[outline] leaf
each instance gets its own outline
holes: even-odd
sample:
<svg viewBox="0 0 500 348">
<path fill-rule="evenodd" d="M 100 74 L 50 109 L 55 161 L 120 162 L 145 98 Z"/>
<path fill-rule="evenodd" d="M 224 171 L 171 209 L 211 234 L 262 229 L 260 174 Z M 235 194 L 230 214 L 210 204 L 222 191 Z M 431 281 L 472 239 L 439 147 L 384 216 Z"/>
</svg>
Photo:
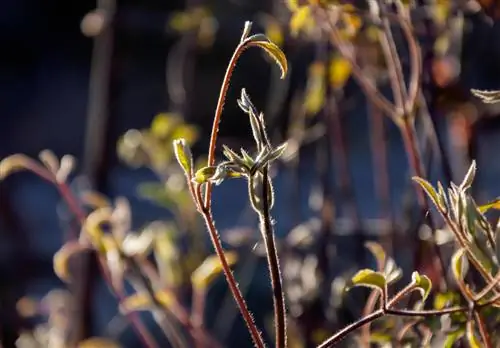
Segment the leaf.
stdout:
<svg viewBox="0 0 500 348">
<path fill-rule="evenodd" d="M 120 348 L 121 346 L 117 343 L 109 339 L 100 337 L 92 337 L 84 340 L 78 343 L 77 348 Z"/>
<path fill-rule="evenodd" d="M 485 103 L 490 103 L 488 104 L 500 102 L 500 90 L 498 91 L 491 91 L 483 90 L 471 89 L 472 94 L 479 98 Z"/>
<path fill-rule="evenodd" d="M 165 138 L 169 137 L 172 131 L 176 126 L 182 122 L 182 119 L 180 115 L 176 113 L 161 113 L 156 115 L 153 120 L 150 127 L 151 133 L 155 136 L 161 138 Z"/>
<path fill-rule="evenodd" d="M 127 313 L 135 311 L 140 311 L 147 310 L 154 306 L 155 304 L 148 293 L 140 292 L 142 293 L 136 293 L 128 297 L 122 301 L 120 305 L 120 309 L 123 313 Z M 172 307 L 175 303 L 175 296 L 170 292 L 166 290 L 162 290 L 155 293 L 154 296 L 159 305 L 163 306 L 164 308 L 168 308 Z"/>
<path fill-rule="evenodd" d="M 202 184 L 208 182 L 214 175 L 218 167 L 214 166 L 207 166 L 209 167 L 204 167 L 198 170 L 195 175 L 193 179 L 195 183 Z"/>
<path fill-rule="evenodd" d="M 343 88 L 346 83 L 351 75 L 352 71 L 352 66 L 349 60 L 340 55 L 335 55 L 331 60 L 329 66 L 329 80 L 331 85 L 336 89 Z"/>
<path fill-rule="evenodd" d="M 250 43 L 261 48 L 272 58 L 273 58 L 280 68 L 281 70 L 281 79 L 284 79 L 286 77 L 288 70 L 288 66 L 287 59 L 283 51 L 277 45 L 272 42 L 268 41 L 251 41 Z"/>
<path fill-rule="evenodd" d="M 300 31 L 304 29 L 308 25 L 308 21 L 311 21 L 311 11 L 309 6 L 305 5 L 306 6 L 301 6 L 295 10 L 291 17 L 289 26 L 290 28 L 290 32 L 292 37 L 297 37 Z"/>
<path fill-rule="evenodd" d="M 479 348 L 482 346 L 480 342 L 477 338 L 474 332 L 474 321 L 472 320 L 467 321 L 465 336 L 469 347 L 472 348 Z"/>
<path fill-rule="evenodd" d="M 376 259 L 379 271 L 383 271 L 386 259 L 386 255 L 385 251 L 382 246 L 378 243 L 376 242 L 370 241 L 365 243 L 365 247 L 370 251 L 375 258 Z"/>
<path fill-rule="evenodd" d="M 282 46 L 284 41 L 284 37 L 281 26 L 280 26 L 278 21 L 274 18 L 267 21 L 265 31 L 266 35 L 265 36 L 272 42 L 279 46 Z"/>
<path fill-rule="evenodd" d="M 491 209 L 498 210 L 500 210 L 500 198 L 496 198 L 496 199 L 478 207 L 479 211 L 484 214 L 485 213 Z"/>
<path fill-rule="evenodd" d="M 175 199 L 165 188 L 164 184 L 155 182 L 146 182 L 138 185 L 138 195 L 155 203 L 161 206 L 169 209 L 173 209 L 177 204 Z"/>
<path fill-rule="evenodd" d="M 444 343 L 443 348 L 452 348 L 456 342 L 464 336 L 465 332 L 466 331 L 462 328 L 460 328 L 455 331 L 448 334 Z"/>
<path fill-rule="evenodd" d="M 325 103 L 326 97 L 326 87 L 325 76 L 326 70 L 324 62 L 315 62 L 310 65 L 309 69 L 307 85 L 305 95 L 304 107 L 306 111 L 309 115 L 313 115 L 317 114 L 321 110 Z"/>
<path fill-rule="evenodd" d="M 69 264 L 71 257 L 89 249 L 89 248 L 80 243 L 76 241 L 66 242 L 54 255 L 53 258 L 53 266 L 55 274 L 63 281 L 67 283 L 71 282 L 71 274 Z"/>
<path fill-rule="evenodd" d="M 184 139 L 177 139 L 173 141 L 174 152 L 178 162 L 183 169 L 187 177 L 190 178 L 192 175 L 194 163 L 192 154 L 190 148 L 187 143 Z"/>
<path fill-rule="evenodd" d="M 415 176 L 416 177 L 412 177 L 412 180 L 418 183 L 424 190 L 435 205 L 436 207 L 441 209 L 444 210 L 445 208 L 440 205 L 440 201 L 438 195 L 435 190 L 433 186 L 426 180 Z"/>
<path fill-rule="evenodd" d="M 187 143 L 185 144 L 192 145 L 198 139 L 199 135 L 198 129 L 195 127 L 191 125 L 185 124 L 178 124 L 172 131 L 171 138 L 175 139 L 182 138 Z"/>
<path fill-rule="evenodd" d="M 28 157 L 22 154 L 15 154 L 5 158 L 0 161 L 0 180 L 4 179 L 8 176 L 15 172 L 27 169 L 27 168 L 32 160 Z"/>
<path fill-rule="evenodd" d="M 412 277 L 412 283 L 416 285 L 421 294 L 423 303 L 426 300 L 432 289 L 432 283 L 430 279 L 430 278 L 425 275 L 421 275 L 417 272 L 413 272 Z"/>
<path fill-rule="evenodd" d="M 455 303 L 460 298 L 457 298 L 457 294 L 453 292 L 449 291 L 447 291 L 447 292 L 435 294 L 434 299 L 433 307 L 438 310 L 442 309 Z"/>
<path fill-rule="evenodd" d="M 213 281 L 223 270 L 222 265 L 218 256 L 216 255 L 209 255 L 201 264 L 192 274 L 191 279 L 193 286 L 199 289 L 204 289 L 208 287 Z M 237 253 L 230 251 L 226 251 L 225 255 L 227 262 L 230 267 L 236 264 L 238 257 Z"/>
<path fill-rule="evenodd" d="M 459 186 L 461 190 L 466 190 L 471 187 L 475 177 L 477 169 L 475 160 L 473 160 L 471 165 L 468 170 L 460 186 Z"/>
<path fill-rule="evenodd" d="M 379 290 L 384 291 L 386 284 L 386 280 L 383 274 L 369 269 L 365 269 L 358 271 L 351 279 L 348 289 L 352 287 L 358 286 L 367 287 Z"/>
</svg>

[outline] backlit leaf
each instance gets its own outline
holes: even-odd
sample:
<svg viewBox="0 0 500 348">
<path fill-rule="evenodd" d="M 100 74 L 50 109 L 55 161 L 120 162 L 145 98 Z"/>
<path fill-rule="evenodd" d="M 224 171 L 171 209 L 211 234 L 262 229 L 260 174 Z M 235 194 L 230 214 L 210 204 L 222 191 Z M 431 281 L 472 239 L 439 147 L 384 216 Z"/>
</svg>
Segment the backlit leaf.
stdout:
<svg viewBox="0 0 500 348">
<path fill-rule="evenodd" d="M 344 87 L 350 76 L 351 76 L 352 68 L 351 64 L 349 60 L 340 55 L 336 55 L 331 59 L 329 67 L 329 79 L 331 86 L 337 89 Z"/>
<path fill-rule="evenodd" d="M 22 154 L 15 154 L 5 158 L 0 161 L 0 180 L 4 179 L 11 174 L 18 171 L 25 170 L 29 164 L 33 160 L 28 157 Z"/>
<path fill-rule="evenodd" d="M 479 348 L 482 346 L 480 342 L 476 336 L 474 331 L 474 321 L 471 320 L 467 322 L 465 336 L 469 347 L 472 348 Z"/>
<path fill-rule="evenodd" d="M 365 247 L 370 251 L 375 258 L 376 259 L 379 270 L 383 270 L 384 265 L 385 265 L 386 258 L 386 254 L 383 248 L 379 243 L 371 241 L 365 243 Z"/>
<path fill-rule="evenodd" d="M 477 169 L 476 164 L 477 163 L 473 160 L 463 180 L 463 181 L 460 186 L 460 189 L 465 190 L 469 188 L 472 184 L 474 180 L 476 173 Z"/>
<path fill-rule="evenodd" d="M 218 167 L 214 166 L 209 166 L 200 169 L 197 171 L 193 179 L 196 183 L 201 184 L 208 182 L 214 175 Z"/>
<path fill-rule="evenodd" d="M 479 98 L 485 103 L 495 103 L 500 102 L 500 90 L 494 91 L 471 89 L 472 94 Z"/>
<path fill-rule="evenodd" d="M 379 290 L 385 289 L 386 284 L 386 280 L 383 274 L 369 269 L 365 269 L 358 271 L 358 273 L 351 278 L 350 285 L 348 288 L 356 286 L 360 286 L 367 287 Z"/>
<path fill-rule="evenodd" d="M 63 245 L 61 249 L 56 252 L 53 257 L 53 266 L 55 274 L 64 282 L 71 282 L 71 277 L 69 266 L 70 258 L 75 255 L 81 253 L 89 248 L 80 243 L 76 241 L 71 241 Z"/>
<path fill-rule="evenodd" d="M 442 209 L 445 207 L 441 207 L 439 198 L 433 186 L 426 180 L 419 177 L 412 177 L 412 180 L 419 184 L 424 190 L 435 205 L 440 208 Z"/>
<path fill-rule="evenodd" d="M 177 139 L 173 141 L 174 152 L 178 162 L 181 166 L 189 179 L 191 177 L 193 169 L 193 157 L 189 146 L 184 139 Z"/>
<path fill-rule="evenodd" d="M 125 313 L 137 311 L 147 310 L 154 306 L 154 304 L 149 294 L 141 292 L 142 293 L 136 293 L 126 298 L 120 305 L 120 310 Z M 170 292 L 166 290 L 155 292 L 154 296 L 159 305 L 163 306 L 165 308 L 170 308 L 175 302 L 175 296 Z"/>
<path fill-rule="evenodd" d="M 277 45 L 272 42 L 268 41 L 251 41 L 251 45 L 257 46 L 261 48 L 272 58 L 273 58 L 281 70 L 281 78 L 284 79 L 288 71 L 288 64 L 287 59 L 283 51 Z"/>
<path fill-rule="evenodd" d="M 416 285 L 422 297 L 422 301 L 425 301 L 430 293 L 432 289 L 432 283 L 430 279 L 430 278 L 425 275 L 421 275 L 417 272 L 413 272 L 412 277 L 412 283 Z"/>
<path fill-rule="evenodd" d="M 294 11 L 290 20 L 290 32 L 292 37 L 296 37 L 299 33 L 299 32 L 305 28 L 309 20 L 310 22 L 312 17 L 311 14 L 311 10 L 309 6 L 301 6 Z"/>
<path fill-rule="evenodd" d="M 216 255 L 211 255 L 206 258 L 201 264 L 192 274 L 191 279 L 193 286 L 199 289 L 203 289 L 208 287 L 213 281 L 223 270 L 219 257 Z M 228 265 L 231 266 L 235 265 L 238 259 L 238 255 L 234 252 L 228 250 L 225 254 Z"/>
<path fill-rule="evenodd" d="M 456 342 L 464 336 L 465 332 L 466 331 L 462 328 L 460 328 L 455 331 L 448 334 L 444 343 L 443 348 L 452 348 Z"/>
<path fill-rule="evenodd" d="M 77 348 L 120 348 L 121 346 L 117 343 L 109 339 L 100 337 L 92 337 L 84 340 L 78 343 Z"/>
<path fill-rule="evenodd" d="M 496 210 L 500 210 L 500 198 L 496 198 L 496 199 L 478 207 L 478 208 L 481 213 L 485 213 L 489 210 L 492 209 Z"/>
</svg>

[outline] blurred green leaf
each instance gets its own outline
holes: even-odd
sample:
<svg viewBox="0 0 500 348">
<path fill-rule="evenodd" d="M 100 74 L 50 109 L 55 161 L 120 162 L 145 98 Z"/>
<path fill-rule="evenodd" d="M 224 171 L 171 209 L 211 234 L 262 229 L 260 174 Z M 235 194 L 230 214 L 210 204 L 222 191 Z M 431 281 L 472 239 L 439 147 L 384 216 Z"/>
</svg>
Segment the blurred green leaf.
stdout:
<svg viewBox="0 0 500 348">
<path fill-rule="evenodd" d="M 460 298 L 458 294 L 454 292 L 450 291 L 449 291 L 441 293 L 437 293 L 434 297 L 434 303 L 433 305 L 434 309 L 442 309 L 448 306 L 450 306 L 456 303 Z"/>
<path fill-rule="evenodd" d="M 147 183 L 142 183 L 138 185 L 138 194 L 142 197 L 152 201 L 159 205 L 164 207 L 170 209 L 174 208 L 178 203 L 175 198 L 170 194 L 167 191 L 162 183 L 154 182 L 145 182 Z"/>
<path fill-rule="evenodd" d="M 465 332 L 466 331 L 462 328 L 460 328 L 448 334 L 444 343 L 443 348 L 452 348 L 455 343 L 461 338 L 464 336 Z"/>
<path fill-rule="evenodd" d="M 473 322 L 472 320 L 467 323 L 466 328 L 466 332 L 465 334 L 467 342 L 470 348 L 479 348 L 482 346 L 480 342 L 476 336 L 474 330 L 474 320 Z"/>
<path fill-rule="evenodd" d="M 425 275 L 421 275 L 417 272 L 415 270 L 412 275 L 412 283 L 416 285 L 421 294 L 423 303 L 426 300 L 432 289 L 432 283 L 430 279 L 430 278 Z"/>
<path fill-rule="evenodd" d="M 376 242 L 370 241 L 365 243 L 365 247 L 369 250 L 374 257 L 376 259 L 379 270 L 382 271 L 384 267 L 386 260 L 386 255 L 385 251 L 382 246 L 378 243 Z"/>
<path fill-rule="evenodd" d="M 491 209 L 500 210 L 500 198 L 496 198 L 496 199 L 478 207 L 479 211 L 484 214 L 485 213 Z"/>
<path fill-rule="evenodd" d="M 386 284 L 386 280 L 383 274 L 369 269 L 361 270 L 351 278 L 351 281 L 348 287 L 348 289 L 352 287 L 358 286 L 367 287 L 379 290 L 384 291 Z"/>
<path fill-rule="evenodd" d="M 177 139 L 173 141 L 174 152 L 179 163 L 188 177 L 191 177 L 191 172 L 192 174 L 194 164 L 192 154 L 190 149 L 188 145 L 185 140 L 181 138 L 182 139 Z"/>
</svg>

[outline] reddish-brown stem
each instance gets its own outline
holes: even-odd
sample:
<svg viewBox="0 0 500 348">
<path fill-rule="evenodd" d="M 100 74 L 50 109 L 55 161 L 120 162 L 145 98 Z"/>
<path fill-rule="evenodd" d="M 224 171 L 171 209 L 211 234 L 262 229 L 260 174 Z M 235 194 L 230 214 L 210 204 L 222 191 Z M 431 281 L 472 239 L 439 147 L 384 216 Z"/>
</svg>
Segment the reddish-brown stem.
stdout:
<svg viewBox="0 0 500 348">
<path fill-rule="evenodd" d="M 477 310 L 474 310 L 474 314 L 477 325 L 485 348 L 492 348 L 493 346 L 491 340 L 489 336 L 488 330 L 483 319 L 482 318 L 480 314 Z"/>
<path fill-rule="evenodd" d="M 220 260 L 225 277 L 231 292 L 234 298 L 252 337 L 255 347 L 260 348 L 264 348 L 265 345 L 260 333 L 257 328 L 247 307 L 246 303 L 240 290 L 225 256 L 223 248 L 210 211 L 207 207 L 203 207 L 202 214 L 205 220 L 213 246 L 214 246 L 216 253 Z M 204 204 L 201 200 L 199 204 Z"/>
</svg>

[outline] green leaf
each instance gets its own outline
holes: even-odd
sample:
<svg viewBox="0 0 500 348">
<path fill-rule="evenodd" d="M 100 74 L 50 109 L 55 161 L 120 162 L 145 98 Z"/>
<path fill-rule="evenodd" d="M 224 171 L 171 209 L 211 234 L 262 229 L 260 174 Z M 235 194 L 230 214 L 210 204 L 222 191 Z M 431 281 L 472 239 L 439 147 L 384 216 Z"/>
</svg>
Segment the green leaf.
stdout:
<svg viewBox="0 0 500 348">
<path fill-rule="evenodd" d="M 496 199 L 478 207 L 479 211 L 484 214 L 485 213 L 491 209 L 500 210 L 500 198 L 496 198 Z"/>
<path fill-rule="evenodd" d="M 202 168 L 197 171 L 193 179 L 194 181 L 195 182 L 199 184 L 203 184 L 209 181 L 214 175 L 218 167 L 214 166 L 208 166 Z"/>
<path fill-rule="evenodd" d="M 370 241 L 365 243 L 365 247 L 371 252 L 375 259 L 376 259 L 379 271 L 382 271 L 384 267 L 386 260 L 386 255 L 385 251 L 382 246 L 378 243 L 376 242 Z"/>
<path fill-rule="evenodd" d="M 459 300 L 458 294 L 450 291 L 446 291 L 448 292 L 438 293 L 434 296 L 434 300 L 433 307 L 438 310 L 442 309 L 453 304 L 458 300 Z"/>
<path fill-rule="evenodd" d="M 310 6 L 305 5 L 298 8 L 294 12 L 291 19 L 289 24 L 290 28 L 291 36 L 296 37 L 301 30 L 308 25 L 308 21 L 311 21 L 311 12 L 310 14 L 311 9 Z"/>
<path fill-rule="evenodd" d="M 482 346 L 480 342 L 476 336 L 474 332 L 474 321 L 469 321 L 466 326 L 466 332 L 465 334 L 468 345 L 471 348 L 479 348 Z"/>
<path fill-rule="evenodd" d="M 424 190 L 436 206 L 442 210 L 446 209 L 440 205 L 440 202 L 439 197 L 434 188 L 428 181 L 419 177 L 412 177 L 412 180 L 418 183 Z"/>
<path fill-rule="evenodd" d="M 288 65 L 286 57 L 283 51 L 275 44 L 269 41 L 251 41 L 251 45 L 254 45 L 262 48 L 272 58 L 276 61 L 281 70 L 281 77 L 282 79 L 286 77 L 288 70 Z"/>
<path fill-rule="evenodd" d="M 378 272 L 368 269 L 361 270 L 351 278 L 350 285 L 348 289 L 352 287 L 359 286 L 367 287 L 379 290 L 383 292 L 386 286 L 386 281 L 385 277 L 382 273 Z"/>
<path fill-rule="evenodd" d="M 192 175 L 193 167 L 193 157 L 190 148 L 184 139 L 177 139 L 173 141 L 174 152 L 178 162 L 181 166 L 189 179 Z"/>
<path fill-rule="evenodd" d="M 147 182 L 139 184 L 137 190 L 140 197 L 150 200 L 163 207 L 170 209 L 174 208 L 177 204 L 176 199 L 166 190 L 164 185 L 160 183 L 154 182 Z"/>
<path fill-rule="evenodd" d="M 448 334 L 444 343 L 443 348 L 452 348 L 455 343 L 461 338 L 464 336 L 465 332 L 466 331 L 462 328 L 460 328 L 455 331 Z"/>
<path fill-rule="evenodd" d="M 473 160 L 461 184 L 460 185 L 460 189 L 462 190 L 466 190 L 471 187 L 475 177 L 477 169 L 475 160 Z"/>
<path fill-rule="evenodd" d="M 452 270 L 454 277 L 457 282 L 463 282 L 464 276 L 466 274 L 468 267 L 467 259 L 463 257 L 466 251 L 464 248 L 459 248 L 453 255 L 451 260 L 452 266 Z"/>
<path fill-rule="evenodd" d="M 412 281 L 418 288 L 421 294 L 423 303 L 426 300 L 432 289 L 432 283 L 430 279 L 430 278 L 425 275 L 421 275 L 417 272 L 415 270 L 412 275 Z"/>
</svg>

